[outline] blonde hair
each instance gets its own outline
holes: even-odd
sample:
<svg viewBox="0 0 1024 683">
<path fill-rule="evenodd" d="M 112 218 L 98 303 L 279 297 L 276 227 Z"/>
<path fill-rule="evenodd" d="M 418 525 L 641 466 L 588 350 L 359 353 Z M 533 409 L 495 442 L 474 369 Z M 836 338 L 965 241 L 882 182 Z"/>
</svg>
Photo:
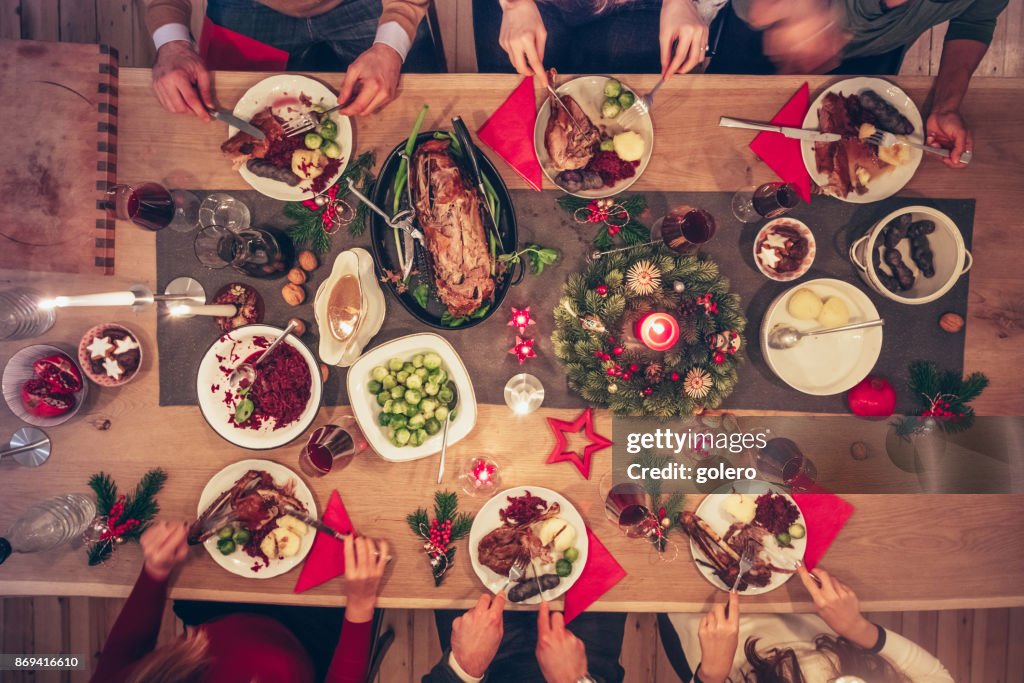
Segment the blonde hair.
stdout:
<svg viewBox="0 0 1024 683">
<path fill-rule="evenodd" d="M 128 678 L 126 683 L 202 683 L 209 663 L 209 638 L 202 629 L 198 628 L 169 644 L 156 649 L 140 660 Z"/>
</svg>

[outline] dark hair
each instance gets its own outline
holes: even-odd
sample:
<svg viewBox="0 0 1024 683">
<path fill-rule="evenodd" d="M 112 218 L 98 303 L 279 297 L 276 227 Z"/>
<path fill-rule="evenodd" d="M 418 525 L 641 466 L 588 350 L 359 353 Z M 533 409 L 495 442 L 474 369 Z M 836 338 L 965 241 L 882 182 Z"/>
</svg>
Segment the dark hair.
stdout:
<svg viewBox="0 0 1024 683">
<path fill-rule="evenodd" d="M 836 675 L 853 675 L 874 683 L 910 683 L 909 679 L 900 672 L 886 659 L 879 654 L 864 649 L 842 638 L 822 633 L 814 639 L 815 651 L 830 656 Z M 748 638 L 744 646 L 744 651 L 750 670 L 743 674 L 743 683 L 808 683 L 804 677 L 796 654 L 792 648 L 781 649 L 773 648 L 761 656 L 757 651 L 758 638 Z"/>
</svg>

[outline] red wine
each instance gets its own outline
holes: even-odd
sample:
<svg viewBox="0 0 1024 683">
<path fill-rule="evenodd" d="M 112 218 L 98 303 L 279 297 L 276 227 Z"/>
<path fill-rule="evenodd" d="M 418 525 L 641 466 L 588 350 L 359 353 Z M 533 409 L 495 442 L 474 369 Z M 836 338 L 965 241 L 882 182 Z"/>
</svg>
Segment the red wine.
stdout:
<svg viewBox="0 0 1024 683">
<path fill-rule="evenodd" d="M 752 200 L 753 206 L 756 212 L 763 217 L 769 219 L 782 215 L 796 206 L 799 199 L 794 187 L 787 183 L 767 183 L 757 188 Z"/>
<path fill-rule="evenodd" d="M 716 222 L 712 215 L 704 210 L 685 206 L 672 210 L 663 220 L 661 227 L 662 239 L 669 248 L 678 253 L 693 249 L 710 240 L 716 232 Z"/>
<path fill-rule="evenodd" d="M 123 215 L 135 224 L 152 231 L 158 231 L 168 226 L 174 218 L 175 210 L 173 199 L 169 191 L 159 184 L 147 182 L 131 187 L 125 192 L 119 192 L 117 196 L 118 203 L 123 202 L 124 208 Z"/>
</svg>

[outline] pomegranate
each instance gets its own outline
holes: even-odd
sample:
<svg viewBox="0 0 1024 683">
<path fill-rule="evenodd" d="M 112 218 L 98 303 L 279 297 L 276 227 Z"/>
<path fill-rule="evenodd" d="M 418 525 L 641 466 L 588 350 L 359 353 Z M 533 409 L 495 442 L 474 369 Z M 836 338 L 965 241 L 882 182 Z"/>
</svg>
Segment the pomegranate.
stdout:
<svg viewBox="0 0 1024 683">
<path fill-rule="evenodd" d="M 21 394 L 22 404 L 29 413 L 38 417 L 54 417 L 62 415 L 73 409 L 75 405 L 74 395 L 54 392 L 52 385 L 41 379 L 34 378 L 26 381 L 22 387 Z"/>
<path fill-rule="evenodd" d="M 81 375 L 77 366 L 64 354 L 55 354 L 38 360 L 33 364 L 33 369 L 37 377 L 48 385 L 52 393 L 67 395 L 74 394 L 83 388 Z"/>
<path fill-rule="evenodd" d="M 896 391 L 888 380 L 879 376 L 870 375 L 849 390 L 847 397 L 849 408 L 855 415 L 867 417 L 887 417 L 893 414 L 896 403 Z"/>
</svg>

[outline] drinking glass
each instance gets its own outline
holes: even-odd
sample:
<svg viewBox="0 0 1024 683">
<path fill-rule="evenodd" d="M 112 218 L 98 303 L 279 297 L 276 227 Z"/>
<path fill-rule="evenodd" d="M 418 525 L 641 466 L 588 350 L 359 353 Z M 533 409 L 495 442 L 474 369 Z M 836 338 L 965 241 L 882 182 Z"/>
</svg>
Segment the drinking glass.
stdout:
<svg viewBox="0 0 1024 683">
<path fill-rule="evenodd" d="M 735 218 L 744 223 L 751 223 L 766 219 L 772 219 L 783 215 L 797 206 L 800 200 L 795 187 L 792 183 L 771 182 L 756 186 L 749 186 L 741 189 L 732 198 L 732 208 Z"/>
<path fill-rule="evenodd" d="M 139 226 L 152 231 L 157 231 L 167 227 L 175 219 L 175 209 L 173 197 L 166 188 L 156 182 L 143 182 L 136 184 L 118 184 L 110 186 L 107 190 L 104 205 L 109 215 L 118 219 L 132 222 Z"/>
<path fill-rule="evenodd" d="M 299 456 L 300 469 L 306 474 L 313 477 L 323 476 L 332 471 L 343 469 L 353 457 L 365 451 L 369 446 L 352 417 L 346 417 L 339 420 L 342 424 L 328 424 L 314 430 Z"/>
<path fill-rule="evenodd" d="M 507 381 L 504 390 L 504 398 L 507 406 L 517 415 L 524 415 L 534 412 L 543 402 L 546 391 L 538 378 L 528 373 L 518 373 Z"/>
<path fill-rule="evenodd" d="M 499 465 L 491 456 L 477 456 L 470 459 L 464 467 L 463 473 L 458 477 L 462 490 L 470 496 L 474 496 L 483 494 L 488 495 L 494 492 L 500 485 L 501 480 Z"/>
<path fill-rule="evenodd" d="M 640 538 L 649 542 L 654 550 L 654 560 L 662 562 L 672 562 L 678 555 L 678 545 L 668 537 L 652 507 L 652 499 L 642 484 L 635 482 L 626 482 L 614 483 L 613 476 L 610 472 L 599 483 L 599 491 L 603 500 L 606 516 L 614 524 L 629 538 Z"/>
<path fill-rule="evenodd" d="M 204 199 L 199 208 L 199 223 L 202 228 L 207 228 L 213 226 L 220 226 L 232 231 L 237 232 L 247 229 L 250 225 L 251 216 L 248 206 L 242 201 L 227 193 L 212 193 Z"/>
<path fill-rule="evenodd" d="M 193 193 L 186 190 L 172 190 L 171 193 L 175 211 L 174 217 L 169 226 L 172 230 L 179 232 L 190 232 L 198 226 L 200 202 L 198 197 Z"/>
<path fill-rule="evenodd" d="M 683 253 L 694 250 L 711 239 L 714 235 L 717 227 L 714 217 L 707 211 L 686 205 L 682 205 L 671 209 L 667 215 L 656 221 L 653 227 L 659 232 L 666 246 L 677 253 Z"/>
<path fill-rule="evenodd" d="M 40 293 L 30 288 L 16 287 L 0 290 L 0 340 L 15 340 L 31 338 L 42 335 L 52 327 L 56 319 L 56 311 L 52 308 L 41 309 L 38 304 L 41 299 Z"/>
<path fill-rule="evenodd" d="M 286 234 L 276 229 L 251 227 L 237 232 L 222 226 L 216 225 L 202 229 L 195 237 L 194 248 L 197 259 L 209 269 L 219 269 L 229 265 L 241 272 L 255 278 L 271 279 L 283 276 L 294 262 L 294 245 Z"/>
<path fill-rule="evenodd" d="M 795 492 L 807 491 L 813 487 L 817 477 L 816 465 L 804 455 L 796 443 L 787 438 L 778 437 L 768 440 L 764 447 L 759 449 L 755 457 L 755 467 L 762 478 L 774 483 L 781 483 Z"/>
</svg>

